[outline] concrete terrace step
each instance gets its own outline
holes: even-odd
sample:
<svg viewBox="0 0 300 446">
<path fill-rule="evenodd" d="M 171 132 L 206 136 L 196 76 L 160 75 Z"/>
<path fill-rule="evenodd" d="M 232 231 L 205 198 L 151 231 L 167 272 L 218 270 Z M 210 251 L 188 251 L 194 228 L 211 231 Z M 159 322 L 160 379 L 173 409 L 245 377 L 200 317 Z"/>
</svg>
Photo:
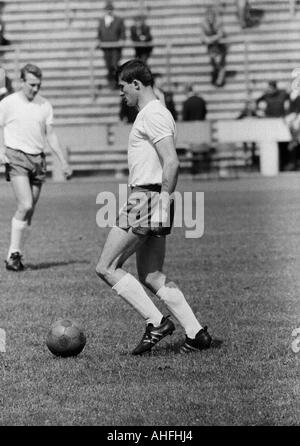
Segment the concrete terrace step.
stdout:
<svg viewBox="0 0 300 446">
<path fill-rule="evenodd" d="M 66 6 L 65 1 L 55 0 L 50 1 L 44 0 L 43 2 L 31 0 L 22 0 L 21 5 L 19 1 L 12 0 L 7 4 L 7 8 L 11 11 L 15 11 L 20 9 L 34 12 L 38 10 L 59 10 L 64 11 Z M 201 0 L 201 4 L 198 0 L 190 0 L 183 4 L 181 0 L 151 0 L 151 2 L 147 2 L 147 5 L 152 12 L 156 10 L 159 11 L 165 8 L 176 10 L 183 7 L 196 8 L 203 12 L 207 6 L 211 5 L 211 0 Z M 73 0 L 69 3 L 70 8 L 79 11 L 91 11 L 102 12 L 105 1 L 86 0 L 85 2 Z M 254 0 L 252 3 L 254 7 L 259 7 L 267 11 L 283 11 L 288 10 L 288 0 L 284 1 L 272 0 L 259 0 L 259 2 Z M 128 9 L 136 9 L 136 0 L 118 0 L 116 3 L 116 7 L 118 11 L 125 11 Z M 227 0 L 223 2 L 224 7 L 223 9 L 224 13 L 235 13 L 235 0 Z"/>
<path fill-rule="evenodd" d="M 148 21 L 151 26 L 154 37 L 154 50 L 149 62 L 154 72 L 166 73 L 166 43 L 172 43 L 171 56 L 171 80 L 178 85 L 174 89 L 174 99 L 179 113 L 184 99 L 183 89 L 186 82 L 192 82 L 208 101 L 208 116 L 218 119 L 233 118 L 237 116 L 245 102 L 244 43 L 245 35 L 248 42 L 248 62 L 250 71 L 249 75 L 253 83 L 253 97 L 258 97 L 264 89 L 268 80 L 275 79 L 283 86 L 287 86 L 291 80 L 291 72 L 297 65 L 300 44 L 299 13 L 292 20 L 289 16 L 288 1 L 253 1 L 253 6 L 265 10 L 264 19 L 258 27 L 245 31 L 240 28 L 236 15 L 235 0 L 228 0 L 223 11 L 224 26 L 229 41 L 228 46 L 227 69 L 235 72 L 234 76 L 229 77 L 224 88 L 218 89 L 210 85 L 210 67 L 206 47 L 200 43 L 200 27 L 205 9 L 212 0 L 151 0 Z M 7 36 L 13 42 L 19 43 L 19 66 L 29 60 L 43 67 L 44 75 L 42 94 L 49 98 L 55 107 L 56 122 L 77 124 L 117 122 L 120 98 L 118 92 L 113 92 L 106 88 L 106 70 L 101 50 L 95 51 L 93 64 L 95 85 L 102 84 L 103 88 L 97 91 L 97 98 L 91 98 L 90 80 L 91 78 L 90 51 L 96 42 L 96 31 L 98 21 L 103 12 L 104 1 L 70 1 L 70 23 L 67 19 L 66 3 L 58 0 L 48 1 L 23 0 L 6 2 L 5 17 Z M 136 0 L 119 0 L 116 4 L 116 9 L 125 19 L 128 30 L 137 9 Z M 4 62 L 9 74 L 14 77 L 16 66 L 15 55 L 12 51 L 3 55 Z M 124 48 L 123 53 L 123 62 L 133 56 L 133 48 Z"/>
<path fill-rule="evenodd" d="M 96 39 L 95 35 L 83 36 L 75 32 L 73 36 L 59 35 L 55 32 L 50 36 L 44 33 L 29 34 L 27 36 L 24 34 L 11 36 L 7 36 L 14 42 L 15 46 L 21 53 L 29 52 L 34 54 L 37 50 L 37 54 L 49 49 L 51 58 L 51 52 L 58 51 L 58 57 L 63 52 L 69 52 L 70 57 L 77 53 L 83 56 L 83 53 L 89 54 L 91 49 L 95 47 Z M 157 36 L 153 42 L 154 49 L 153 56 L 166 54 L 166 49 L 168 44 L 172 44 L 172 51 L 186 49 L 193 51 L 197 49 L 202 53 L 206 52 L 206 47 L 201 42 L 198 33 L 192 34 L 180 35 L 167 31 L 165 35 Z M 280 32 L 272 31 L 249 36 L 248 41 L 249 49 L 252 45 L 254 50 L 259 50 L 264 51 L 264 44 L 267 45 L 268 50 L 272 52 L 272 45 L 274 45 L 274 51 L 288 45 L 296 46 L 300 38 L 300 31 L 294 31 L 285 32 L 285 40 L 282 39 L 283 30 Z M 233 35 L 227 40 L 229 51 L 241 51 L 244 44 L 244 38 L 239 34 Z M 131 41 L 127 41 L 128 46 L 122 50 L 125 52 L 133 52 Z M 13 51 L 6 51 L 6 58 L 13 58 Z M 94 53 L 101 57 L 102 50 L 94 50 Z"/>
<path fill-rule="evenodd" d="M 68 36 L 72 38 L 79 34 L 88 37 L 96 37 L 98 20 L 90 21 L 84 20 L 78 21 L 71 26 L 68 26 L 64 17 L 59 18 L 50 16 L 42 20 L 33 21 L 29 19 L 25 21 L 20 20 L 13 23 L 7 24 L 7 33 L 18 35 L 24 34 L 25 39 L 29 34 L 34 33 L 40 37 L 57 33 L 58 36 L 63 38 Z M 200 30 L 201 20 L 192 20 L 179 16 L 174 18 L 170 17 L 164 20 L 156 18 L 151 26 L 154 37 L 162 36 L 171 32 L 179 35 L 182 30 L 186 30 L 187 32 L 200 35 Z M 274 27 L 278 31 L 285 31 L 296 32 L 298 29 L 298 20 L 288 21 L 286 19 L 278 18 L 273 21 L 264 21 L 263 24 L 255 28 L 251 28 L 247 30 L 247 35 L 252 35 L 263 34 L 274 30 Z M 232 22 L 224 20 L 224 28 L 228 36 L 236 34 L 241 34 L 241 29 L 239 24 L 235 18 Z M 129 36 L 129 28 L 132 22 L 126 23 L 127 33 Z"/>
<path fill-rule="evenodd" d="M 103 60 L 99 59 L 93 61 L 92 66 L 89 59 L 69 59 L 59 58 L 57 60 L 50 58 L 42 62 L 41 59 L 36 59 L 33 57 L 21 57 L 18 62 L 19 66 L 29 61 L 40 65 L 44 72 L 44 80 L 65 79 L 72 81 L 85 77 L 88 82 L 91 74 L 91 69 L 93 66 L 93 72 L 95 77 L 105 77 L 106 73 L 106 69 Z M 298 51 L 294 48 L 292 51 L 267 53 L 249 52 L 248 57 L 248 64 L 251 71 L 261 70 L 268 71 L 268 67 L 282 71 L 289 71 L 291 66 L 298 66 Z M 207 54 L 199 55 L 184 54 L 180 55 L 171 55 L 171 65 L 170 69 L 172 74 L 189 73 L 199 73 L 199 75 L 210 72 L 209 59 Z M 244 66 L 245 58 L 243 53 L 229 53 L 227 57 L 227 68 L 230 70 L 244 71 Z M 158 58 L 151 58 L 150 60 L 153 71 L 162 73 L 166 71 L 165 61 Z M 16 64 L 15 60 L 5 60 L 5 68 L 9 71 L 14 71 Z M 129 59 L 122 58 L 123 62 Z M 268 60 L 265 59 L 267 54 Z"/>
</svg>

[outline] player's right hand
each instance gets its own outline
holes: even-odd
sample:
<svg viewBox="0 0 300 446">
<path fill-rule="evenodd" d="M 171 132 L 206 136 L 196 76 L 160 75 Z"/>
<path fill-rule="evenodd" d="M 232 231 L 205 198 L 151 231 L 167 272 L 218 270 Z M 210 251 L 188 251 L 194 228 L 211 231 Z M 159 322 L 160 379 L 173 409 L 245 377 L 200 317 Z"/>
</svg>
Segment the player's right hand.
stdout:
<svg viewBox="0 0 300 446">
<path fill-rule="evenodd" d="M 151 235 L 166 235 L 170 233 L 173 222 L 174 214 L 174 200 L 170 198 L 169 194 L 166 192 L 161 192 L 159 200 L 151 218 Z"/>
</svg>

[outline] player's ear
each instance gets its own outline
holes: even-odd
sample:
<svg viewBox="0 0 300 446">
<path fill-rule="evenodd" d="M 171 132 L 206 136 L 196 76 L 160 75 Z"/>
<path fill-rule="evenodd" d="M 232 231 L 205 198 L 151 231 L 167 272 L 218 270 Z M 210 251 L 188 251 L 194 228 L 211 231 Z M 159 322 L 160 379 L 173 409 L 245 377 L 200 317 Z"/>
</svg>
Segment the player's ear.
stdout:
<svg viewBox="0 0 300 446">
<path fill-rule="evenodd" d="M 139 90 L 140 88 L 140 81 L 139 81 L 135 79 L 134 81 L 133 79 L 133 84 L 136 89 Z"/>
</svg>

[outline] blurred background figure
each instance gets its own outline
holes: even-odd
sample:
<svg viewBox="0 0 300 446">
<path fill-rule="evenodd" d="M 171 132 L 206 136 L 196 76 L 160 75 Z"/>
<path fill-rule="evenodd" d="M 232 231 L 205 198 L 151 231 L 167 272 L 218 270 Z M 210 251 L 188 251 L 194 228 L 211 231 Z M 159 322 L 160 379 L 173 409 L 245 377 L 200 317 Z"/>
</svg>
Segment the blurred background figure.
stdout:
<svg viewBox="0 0 300 446">
<path fill-rule="evenodd" d="M 268 86 L 264 94 L 256 100 L 257 108 L 257 113 L 259 117 L 272 118 L 284 118 L 289 109 L 290 105 L 290 100 L 289 95 L 286 90 L 278 88 L 276 81 L 269 81 Z M 279 158 L 280 170 L 286 170 L 286 167 L 289 162 L 288 143 L 286 142 L 278 142 L 279 152 Z"/>
<path fill-rule="evenodd" d="M 183 103 L 182 112 L 182 120 L 185 121 L 205 120 L 207 111 L 206 101 L 202 97 L 195 93 L 194 85 L 187 85 L 185 90 L 187 97 Z"/>
<path fill-rule="evenodd" d="M 255 101 L 251 100 L 247 100 L 244 107 L 240 113 L 237 119 L 241 119 L 249 117 L 259 117 L 257 114 L 257 109 Z"/>
<path fill-rule="evenodd" d="M 166 106 L 165 95 L 165 90 L 164 92 L 165 85 L 165 81 L 163 76 L 159 73 L 153 73 L 154 84 L 153 89 L 154 92 L 156 96 L 162 103 L 162 104 Z"/>
<path fill-rule="evenodd" d="M 260 117 L 284 117 L 289 107 L 290 100 L 287 91 L 283 89 L 279 89 L 276 81 L 269 81 L 267 88 L 263 95 L 256 100 L 258 111 Z"/>
<path fill-rule="evenodd" d="M 118 65 L 122 56 L 122 46 L 124 43 L 126 37 L 124 20 L 114 14 L 114 7 L 112 2 L 108 1 L 105 6 L 105 15 L 100 19 L 98 27 L 98 36 L 99 44 L 96 46 L 101 48 L 101 43 L 108 44 L 113 42 L 116 46 L 102 48 L 107 70 L 107 79 L 108 83 L 111 88 L 116 88 L 115 76 Z"/>
<path fill-rule="evenodd" d="M 10 94 L 14 92 L 11 79 L 8 77 L 4 68 L 0 67 L 0 101 L 4 98 Z"/>
<path fill-rule="evenodd" d="M 5 6 L 5 2 L 0 2 L 0 47 L 4 47 L 10 45 L 11 42 L 5 37 L 5 25 L 2 17 L 4 8 Z M 0 57 L 2 57 L 5 51 L 5 49 L 1 49 L 0 52 Z"/>
<path fill-rule="evenodd" d="M 249 26 L 250 18 L 250 5 L 248 0 L 236 0 L 237 15 L 238 17 L 241 28 L 245 28 Z"/>
<path fill-rule="evenodd" d="M 286 115 L 285 120 L 290 130 L 292 138 L 288 146 L 287 158 L 287 163 L 285 167 L 286 170 L 297 170 L 298 166 L 298 161 L 300 158 L 300 98 L 299 91 L 293 90 L 289 94 L 290 101 L 288 110 Z"/>
<path fill-rule="evenodd" d="M 247 28 L 255 26 L 259 24 L 263 16 L 264 12 L 262 9 L 253 8 L 250 2 L 250 0 L 236 0 L 236 6 L 237 14 L 241 28 Z"/>
<path fill-rule="evenodd" d="M 152 36 L 150 28 L 146 23 L 146 18 L 144 14 L 140 14 L 135 17 L 135 23 L 131 26 L 130 31 L 131 39 L 134 45 L 135 51 L 135 57 L 140 59 L 147 64 L 148 59 L 152 53 L 153 47 L 150 43 L 152 40 Z M 149 44 L 149 46 L 138 46 L 134 43 L 143 44 Z"/>
<path fill-rule="evenodd" d="M 296 10 L 297 0 L 289 0 L 289 11 L 292 18 L 296 13 Z"/>
<path fill-rule="evenodd" d="M 249 154 L 251 161 L 251 166 L 257 168 L 259 167 L 259 158 L 257 145 L 254 141 L 252 142 L 243 142 L 242 144 L 244 151 L 245 155 Z M 244 107 L 236 119 L 254 118 L 258 117 L 256 103 L 255 101 L 251 99 L 247 99 Z"/>
<path fill-rule="evenodd" d="M 153 74 L 154 82 L 153 90 L 156 96 L 162 103 L 171 113 L 172 115 L 174 120 L 177 121 L 178 117 L 178 115 L 175 104 L 173 95 L 173 91 L 170 88 L 163 75 L 159 73 L 155 73 Z"/>
<path fill-rule="evenodd" d="M 218 87 L 224 86 L 226 74 L 226 67 L 225 69 L 227 48 L 224 42 L 225 34 L 222 22 L 221 15 L 215 7 L 208 7 L 205 13 L 205 17 L 201 29 L 201 36 L 202 42 L 206 44 L 212 68 L 211 81 L 212 84 Z"/>
</svg>

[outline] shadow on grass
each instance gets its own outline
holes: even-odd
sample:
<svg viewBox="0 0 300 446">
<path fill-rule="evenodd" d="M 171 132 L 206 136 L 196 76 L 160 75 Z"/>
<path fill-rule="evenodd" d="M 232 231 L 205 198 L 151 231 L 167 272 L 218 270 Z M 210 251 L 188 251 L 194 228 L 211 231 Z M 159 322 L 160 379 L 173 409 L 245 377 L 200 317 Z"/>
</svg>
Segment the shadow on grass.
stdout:
<svg viewBox="0 0 300 446">
<path fill-rule="evenodd" d="M 49 268 L 64 266 L 74 264 L 88 264 L 91 262 L 87 261 L 71 260 L 70 261 L 52 262 L 43 262 L 39 264 L 27 264 L 25 267 L 25 271 L 29 271 L 47 269 L 51 269 Z"/>
<path fill-rule="evenodd" d="M 178 353 L 183 354 L 189 354 L 198 353 L 198 351 L 193 352 L 185 352 L 181 350 L 183 344 L 182 342 L 178 342 L 178 343 L 173 344 L 173 346 L 166 346 L 166 350 L 171 351 L 178 354 Z M 215 349 L 220 349 L 224 341 L 220 339 L 213 339 L 211 345 L 209 349 L 204 349 L 200 351 L 203 351 Z"/>
<path fill-rule="evenodd" d="M 182 345 L 183 345 L 182 341 L 178 341 L 178 342 L 172 344 L 164 345 L 166 346 L 160 345 L 155 347 L 150 351 L 143 354 L 139 356 L 135 356 L 138 358 L 138 357 L 165 356 L 168 354 L 178 354 L 187 355 L 196 353 L 200 353 L 198 351 L 192 352 L 185 352 L 181 350 Z M 211 346 L 208 350 L 216 349 L 220 349 L 224 341 L 220 339 L 213 339 Z M 128 352 L 123 352 L 122 351 L 121 356 L 126 356 L 130 355 L 130 352 L 126 351 Z M 201 350 L 201 352 L 202 352 L 206 350 Z"/>
</svg>

